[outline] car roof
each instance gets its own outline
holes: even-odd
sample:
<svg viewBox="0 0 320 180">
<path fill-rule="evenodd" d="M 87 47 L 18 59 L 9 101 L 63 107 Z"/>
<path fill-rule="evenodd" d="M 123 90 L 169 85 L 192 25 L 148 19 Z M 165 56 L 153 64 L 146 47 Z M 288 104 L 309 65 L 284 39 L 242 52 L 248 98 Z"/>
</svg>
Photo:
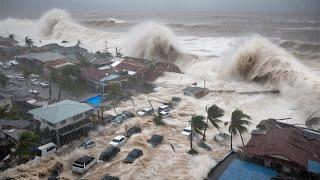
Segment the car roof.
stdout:
<svg viewBox="0 0 320 180">
<path fill-rule="evenodd" d="M 121 135 L 119 135 L 113 138 L 114 139 L 119 140 L 123 138 L 125 138 L 125 136 Z"/>
<path fill-rule="evenodd" d="M 150 108 L 145 108 L 142 110 L 147 111 L 153 110 Z"/>
<path fill-rule="evenodd" d="M 81 157 L 74 162 L 77 164 L 82 164 L 93 160 L 94 158 L 95 157 L 88 156 L 84 156 L 82 157 Z"/>
<path fill-rule="evenodd" d="M 183 129 L 190 130 L 191 130 L 191 126 L 188 126 Z"/>
<path fill-rule="evenodd" d="M 167 105 L 161 105 L 160 107 L 161 109 L 168 108 L 170 107 Z"/>
</svg>

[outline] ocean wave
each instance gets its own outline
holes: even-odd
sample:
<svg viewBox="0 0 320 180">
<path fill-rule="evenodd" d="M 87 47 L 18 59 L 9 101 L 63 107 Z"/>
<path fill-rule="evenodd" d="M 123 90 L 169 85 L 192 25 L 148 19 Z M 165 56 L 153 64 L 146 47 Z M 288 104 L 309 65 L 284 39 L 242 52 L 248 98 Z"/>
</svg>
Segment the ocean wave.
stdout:
<svg viewBox="0 0 320 180">
<path fill-rule="evenodd" d="M 125 39 L 125 44 L 127 53 L 131 56 L 148 59 L 155 59 L 173 63 L 174 62 L 182 57 L 188 56 L 188 54 L 183 52 L 180 47 L 177 39 L 173 32 L 170 29 L 163 25 L 158 24 L 151 22 L 145 22 L 147 23 L 142 23 L 134 27 L 127 35 Z"/>
<path fill-rule="evenodd" d="M 259 36 L 252 38 L 245 43 L 239 46 L 239 47 L 232 59 L 231 65 L 227 69 L 223 75 L 227 77 L 239 77 L 247 81 L 258 82 L 280 90 L 282 95 L 295 103 L 305 113 L 309 112 L 312 108 L 316 107 L 320 108 L 318 103 L 320 99 L 320 84 L 319 77 L 312 72 L 312 71 L 297 60 L 296 57 L 286 51 L 282 48 L 263 37 Z"/>
<path fill-rule="evenodd" d="M 316 53 L 320 52 L 320 44 L 316 43 L 312 43 L 297 41 L 283 40 L 280 44 L 280 46 L 285 48 L 292 49 L 297 50 L 295 51 L 307 52 Z"/>
</svg>

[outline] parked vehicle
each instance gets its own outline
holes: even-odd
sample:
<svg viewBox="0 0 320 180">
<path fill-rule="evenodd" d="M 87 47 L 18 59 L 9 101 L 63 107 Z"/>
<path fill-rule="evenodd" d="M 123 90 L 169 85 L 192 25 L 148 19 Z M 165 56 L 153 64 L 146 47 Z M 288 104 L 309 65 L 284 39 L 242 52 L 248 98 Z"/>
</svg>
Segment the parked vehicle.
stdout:
<svg viewBox="0 0 320 180">
<path fill-rule="evenodd" d="M 140 133 L 141 132 L 141 128 L 136 126 L 132 126 L 134 127 L 129 128 L 124 135 L 127 137 L 131 137 L 133 134 Z"/>
<path fill-rule="evenodd" d="M 158 108 L 158 112 L 163 112 L 161 111 L 168 112 L 172 109 L 167 105 L 162 105 Z"/>
<path fill-rule="evenodd" d="M 38 95 L 40 93 L 38 91 L 33 89 L 34 90 L 30 89 L 32 90 L 29 90 L 29 92 L 35 95 Z"/>
<path fill-rule="evenodd" d="M 48 88 L 49 86 L 49 84 L 45 82 L 40 82 L 40 86 L 44 88 Z"/>
<path fill-rule="evenodd" d="M 117 177 L 106 175 L 101 179 L 104 180 L 119 180 L 119 178 Z"/>
<path fill-rule="evenodd" d="M 152 147 L 156 147 L 157 145 L 161 144 L 163 140 L 163 136 L 159 135 L 152 135 L 151 139 L 147 140 L 148 143 L 151 144 Z"/>
<path fill-rule="evenodd" d="M 16 76 L 17 80 L 21 81 L 25 81 L 25 80 L 24 76 L 20 75 L 18 75 Z"/>
<path fill-rule="evenodd" d="M 54 143 L 50 142 L 51 143 L 48 143 L 44 145 L 38 147 L 37 150 L 36 156 L 41 157 L 42 157 L 52 154 L 56 153 L 57 149 L 57 147 Z"/>
<path fill-rule="evenodd" d="M 30 79 L 32 85 L 38 86 L 40 83 L 37 79 Z"/>
<path fill-rule="evenodd" d="M 3 69 L 9 69 L 11 66 L 11 64 L 7 63 L 3 63 L 1 64 L 0 64 Z"/>
<path fill-rule="evenodd" d="M 82 144 L 80 147 L 84 147 L 86 149 L 92 148 L 96 146 L 96 143 L 95 142 L 91 140 L 88 140 L 83 143 Z"/>
<path fill-rule="evenodd" d="M 115 117 L 112 115 L 108 114 L 104 114 L 104 117 L 101 123 L 105 125 L 106 124 L 112 122 L 112 121 Z"/>
<path fill-rule="evenodd" d="M 135 160 L 136 159 L 142 156 L 143 155 L 143 151 L 139 149 L 133 149 L 127 156 L 125 160 L 123 161 L 126 163 L 133 163 Z"/>
<path fill-rule="evenodd" d="M 191 126 L 187 126 L 187 127 L 183 129 L 181 133 L 182 133 L 183 135 L 190 136 L 191 132 Z"/>
<path fill-rule="evenodd" d="M 127 138 L 124 136 L 120 135 L 118 137 L 117 135 L 114 139 L 113 137 L 113 140 L 108 144 L 115 147 L 119 147 L 124 144 Z"/>
<path fill-rule="evenodd" d="M 31 79 L 38 79 L 39 77 L 39 75 L 34 74 L 30 74 L 29 77 Z"/>
<path fill-rule="evenodd" d="M 146 108 L 142 110 L 140 110 L 136 113 L 140 116 L 145 116 L 152 115 L 152 109 L 150 108 Z"/>
<path fill-rule="evenodd" d="M 79 173 L 83 174 L 84 173 L 91 167 L 95 164 L 97 163 L 97 159 L 94 157 L 88 156 L 84 156 L 80 158 L 75 161 L 72 166 L 72 172 Z"/>
<path fill-rule="evenodd" d="M 171 113 L 164 111 L 160 111 L 162 112 L 158 112 L 164 117 L 165 117 L 169 115 Z"/>
<path fill-rule="evenodd" d="M 135 114 L 131 112 L 127 111 L 123 111 L 123 113 L 121 113 L 125 115 L 129 118 L 134 118 L 135 116 Z"/>
<path fill-rule="evenodd" d="M 106 161 L 110 161 L 115 157 L 116 157 L 119 152 L 120 152 L 120 148 L 118 147 L 111 146 L 109 147 L 103 151 L 100 155 L 99 160 Z"/>
<path fill-rule="evenodd" d="M 123 114 L 118 114 L 120 115 L 115 116 L 112 121 L 113 124 L 120 124 L 125 120 L 129 118 L 127 116 Z"/>
</svg>

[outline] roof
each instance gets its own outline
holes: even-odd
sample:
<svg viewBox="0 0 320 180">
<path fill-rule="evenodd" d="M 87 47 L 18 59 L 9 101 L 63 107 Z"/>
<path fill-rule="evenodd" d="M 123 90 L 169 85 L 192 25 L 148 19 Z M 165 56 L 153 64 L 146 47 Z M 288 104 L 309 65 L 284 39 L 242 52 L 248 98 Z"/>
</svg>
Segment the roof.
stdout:
<svg viewBox="0 0 320 180">
<path fill-rule="evenodd" d="M 247 144 L 244 148 L 244 151 L 248 154 L 252 155 L 265 157 L 274 158 L 280 157 L 290 163 L 293 163 L 305 170 L 307 170 L 309 160 L 320 162 L 320 140 L 313 138 L 309 138 L 309 136 L 304 136 L 303 130 L 295 128 L 277 128 L 268 130 L 266 134 L 253 135 Z"/>
<path fill-rule="evenodd" d="M 81 76 L 85 78 L 85 79 L 96 80 L 94 81 L 99 81 L 106 77 L 106 73 L 109 71 L 105 70 L 101 70 L 96 68 L 89 67 L 91 68 L 82 69 L 81 72 Z"/>
<path fill-rule="evenodd" d="M 52 61 L 60 59 L 65 59 L 65 57 L 64 56 L 57 53 L 47 52 L 39 52 L 37 53 L 30 53 L 22 55 L 15 56 L 16 58 L 20 58 L 35 59 L 40 61 L 43 62 L 43 63 Z"/>
<path fill-rule="evenodd" d="M 123 138 L 125 138 L 125 136 L 121 135 L 119 135 L 113 138 L 114 139 L 119 140 Z"/>
<path fill-rule="evenodd" d="M 20 138 L 20 134 L 27 131 L 28 130 L 20 129 L 11 129 L 9 130 L 0 130 L 2 132 L 11 138 L 15 141 L 19 141 Z"/>
<path fill-rule="evenodd" d="M 0 126 L 13 126 L 17 128 L 24 129 L 32 125 L 32 122 L 27 120 L 0 120 Z"/>
<path fill-rule="evenodd" d="M 38 117 L 47 121 L 54 124 L 66 119 L 70 118 L 81 113 L 83 113 L 91 110 L 94 109 L 92 106 L 74 101 L 68 100 L 65 100 L 39 108 L 34 109 L 29 111 L 29 113 L 36 117 Z"/>
<path fill-rule="evenodd" d="M 320 163 L 315 161 L 309 160 L 308 163 L 308 171 L 311 172 L 315 173 L 320 174 Z"/>
<path fill-rule="evenodd" d="M 115 64 L 112 64 L 112 66 L 119 70 L 123 70 L 130 71 L 138 72 L 143 69 L 145 68 L 145 66 L 137 63 L 133 61 L 127 60 L 128 59 L 124 60 L 118 64 L 114 66 L 113 65 Z"/>
<path fill-rule="evenodd" d="M 268 180 L 272 178 L 273 177 L 277 176 L 277 172 L 275 170 L 254 164 L 249 162 L 243 161 L 236 159 L 235 158 L 219 178 L 219 180 L 239 179 L 251 179 Z"/>
</svg>

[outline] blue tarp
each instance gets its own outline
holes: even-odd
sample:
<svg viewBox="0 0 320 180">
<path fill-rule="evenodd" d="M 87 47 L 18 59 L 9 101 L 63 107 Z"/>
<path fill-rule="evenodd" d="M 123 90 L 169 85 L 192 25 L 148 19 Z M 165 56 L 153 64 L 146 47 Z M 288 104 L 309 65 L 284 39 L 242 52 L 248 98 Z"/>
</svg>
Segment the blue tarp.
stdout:
<svg viewBox="0 0 320 180">
<path fill-rule="evenodd" d="M 276 176 L 278 172 L 272 169 L 261 166 L 251 163 L 236 159 L 231 163 L 230 163 L 228 167 L 224 172 L 219 178 L 219 180 L 262 180 L 271 179 L 271 178 Z"/>
<path fill-rule="evenodd" d="M 320 174 L 320 163 L 316 161 L 310 160 L 308 162 L 308 171 L 313 173 Z"/>
</svg>

